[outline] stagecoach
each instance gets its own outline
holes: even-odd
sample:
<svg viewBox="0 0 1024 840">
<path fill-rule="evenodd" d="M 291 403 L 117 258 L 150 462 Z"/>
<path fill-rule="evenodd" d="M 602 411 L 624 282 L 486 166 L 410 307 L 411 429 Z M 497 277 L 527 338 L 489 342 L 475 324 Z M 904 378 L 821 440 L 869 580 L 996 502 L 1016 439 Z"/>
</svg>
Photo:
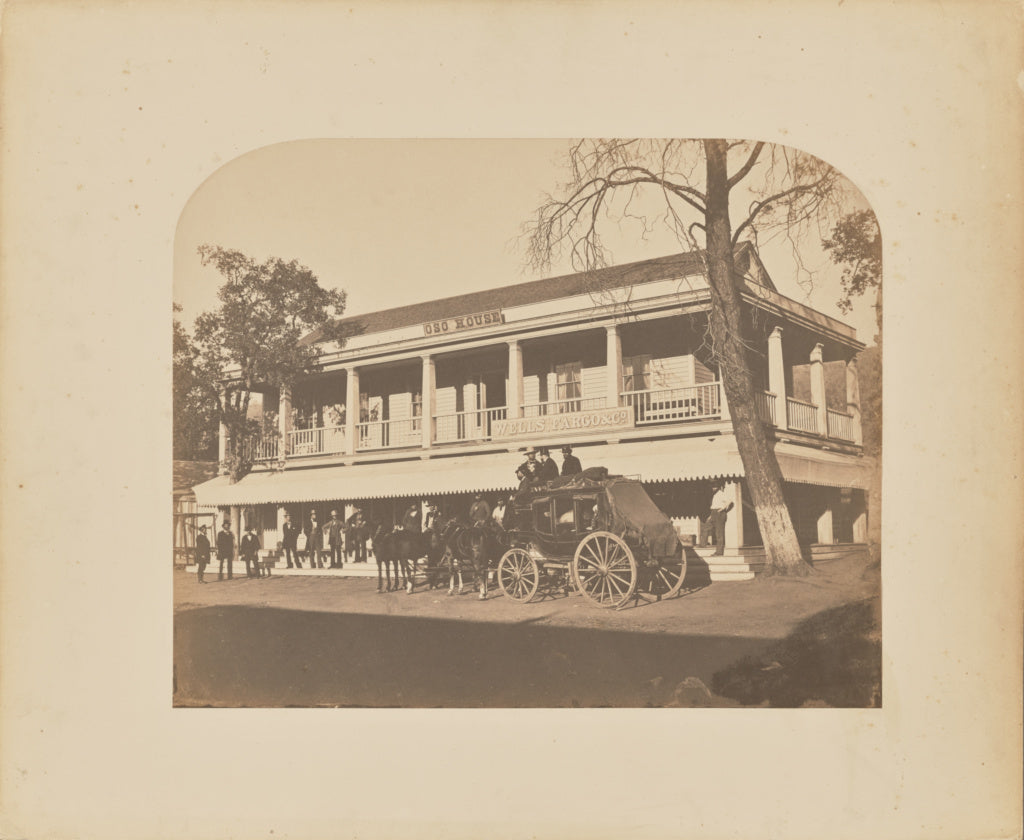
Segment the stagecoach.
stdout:
<svg viewBox="0 0 1024 840">
<path fill-rule="evenodd" d="M 510 523 L 506 522 L 511 547 L 501 556 L 496 574 L 504 595 L 523 604 L 532 600 L 541 589 L 568 591 L 573 588 L 590 601 L 602 607 L 621 608 L 632 598 L 659 600 L 678 594 L 686 574 L 685 553 L 673 526 L 635 478 L 608 475 L 606 470 L 597 466 L 575 476 L 555 479 L 546 484 L 521 490 L 513 500 Z"/>
</svg>

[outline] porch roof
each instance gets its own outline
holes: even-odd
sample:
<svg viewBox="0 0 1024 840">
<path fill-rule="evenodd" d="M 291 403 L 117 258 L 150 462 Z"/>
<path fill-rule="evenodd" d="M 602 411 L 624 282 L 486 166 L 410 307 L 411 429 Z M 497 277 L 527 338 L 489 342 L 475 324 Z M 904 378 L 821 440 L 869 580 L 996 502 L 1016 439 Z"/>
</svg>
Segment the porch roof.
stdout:
<svg viewBox="0 0 1024 840">
<path fill-rule="evenodd" d="M 203 507 L 403 497 L 409 496 L 428 497 L 471 492 L 511 492 L 516 486 L 514 471 L 523 456 L 515 451 L 446 458 L 253 472 L 233 485 L 224 475 L 195 487 L 198 504 Z M 644 481 L 656 482 L 744 477 L 743 467 L 732 435 L 575 447 L 575 453 L 586 466 L 604 466 L 613 474 L 637 476 Z M 775 448 L 786 481 L 841 487 L 866 488 L 870 467 L 862 458 L 781 443 Z"/>
</svg>

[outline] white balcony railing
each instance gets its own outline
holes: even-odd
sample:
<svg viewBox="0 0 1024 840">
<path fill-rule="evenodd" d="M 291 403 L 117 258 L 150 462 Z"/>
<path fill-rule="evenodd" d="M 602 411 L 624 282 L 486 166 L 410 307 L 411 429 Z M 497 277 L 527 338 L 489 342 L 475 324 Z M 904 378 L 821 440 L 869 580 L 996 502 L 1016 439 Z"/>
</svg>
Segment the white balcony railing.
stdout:
<svg viewBox="0 0 1024 840">
<path fill-rule="evenodd" d="M 255 463 L 277 460 L 279 451 L 279 439 L 275 436 L 269 436 L 262 438 L 247 440 L 243 446 L 243 453 L 248 460 Z"/>
<path fill-rule="evenodd" d="M 434 443 L 442 443 L 490 439 L 492 421 L 506 419 L 508 415 L 507 407 L 492 408 L 439 415 L 434 415 L 435 427 Z"/>
<path fill-rule="evenodd" d="M 787 396 L 788 425 L 790 429 L 814 434 L 818 433 L 817 418 L 817 406 Z"/>
<path fill-rule="evenodd" d="M 571 413 L 606 408 L 606 397 L 602 397 L 575 398 L 523 404 L 523 417 L 532 417 Z"/>
<path fill-rule="evenodd" d="M 774 425 L 778 425 L 776 415 L 776 394 L 765 391 L 755 393 L 755 403 L 758 416 L 761 421 Z"/>
<path fill-rule="evenodd" d="M 420 445 L 422 440 L 422 418 L 411 418 L 410 419 L 364 422 L 356 425 L 357 451 L 406 447 Z"/>
<path fill-rule="evenodd" d="M 850 442 L 854 442 L 856 438 L 854 432 L 854 417 L 848 413 L 831 410 L 827 410 L 827 429 L 829 438 Z"/>
<path fill-rule="evenodd" d="M 332 454 L 344 454 L 347 450 L 347 439 L 345 426 L 329 426 L 298 430 L 293 430 L 288 433 L 288 454 L 292 456 L 298 456 Z"/>
<path fill-rule="evenodd" d="M 719 383 L 715 382 L 680 388 L 622 392 L 620 395 L 621 405 L 633 407 L 635 421 L 638 425 L 714 418 L 721 416 L 721 408 Z"/>
</svg>

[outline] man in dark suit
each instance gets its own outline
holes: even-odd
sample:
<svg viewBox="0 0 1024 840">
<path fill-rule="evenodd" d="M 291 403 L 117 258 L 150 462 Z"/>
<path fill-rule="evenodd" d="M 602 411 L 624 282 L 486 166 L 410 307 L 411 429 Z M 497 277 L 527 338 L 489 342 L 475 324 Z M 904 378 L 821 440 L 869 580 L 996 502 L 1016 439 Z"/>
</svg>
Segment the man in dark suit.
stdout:
<svg viewBox="0 0 1024 840">
<path fill-rule="evenodd" d="M 247 577 L 260 577 L 260 569 L 258 555 L 260 547 L 259 539 L 255 534 L 251 525 L 243 536 L 240 542 L 239 550 L 245 564 Z"/>
<path fill-rule="evenodd" d="M 331 510 L 331 518 L 326 526 L 329 546 L 331 554 L 330 568 L 339 568 L 343 567 L 342 557 L 343 553 L 343 533 L 346 526 L 339 517 L 337 510 Z"/>
<path fill-rule="evenodd" d="M 346 526 L 348 530 L 349 538 L 355 557 L 354 562 L 361 562 L 365 563 L 367 559 L 366 544 L 368 536 L 368 527 L 362 513 L 361 509 L 357 507 L 347 521 Z"/>
<path fill-rule="evenodd" d="M 294 568 L 301 568 L 301 564 L 297 552 L 297 541 L 299 530 L 298 526 L 291 521 L 290 514 L 286 512 L 284 515 L 284 521 L 282 527 L 282 545 L 285 555 L 287 563 L 287 568 L 293 568 L 293 560 L 294 562 Z"/>
<path fill-rule="evenodd" d="M 548 449 L 544 447 L 539 450 L 538 456 L 539 466 L 537 473 L 537 478 L 539 483 L 546 483 L 551 480 L 557 478 L 559 474 L 557 466 L 551 457 Z"/>
<path fill-rule="evenodd" d="M 323 566 L 321 554 L 324 548 L 323 533 L 323 528 L 318 521 L 315 510 L 311 515 L 309 527 L 307 534 L 307 549 L 310 559 L 310 568 L 322 568 Z"/>
<path fill-rule="evenodd" d="M 222 530 L 218 533 L 216 542 L 219 565 L 219 569 L 218 580 L 224 580 L 224 567 L 225 559 L 227 562 L 227 577 L 229 580 L 233 578 L 232 568 L 232 564 L 234 553 L 234 536 L 231 531 L 229 520 L 224 520 L 222 526 Z"/>
<path fill-rule="evenodd" d="M 201 525 L 196 538 L 195 553 L 197 568 L 197 575 L 198 583 L 205 584 L 204 575 L 205 569 L 210 560 L 211 554 L 211 546 L 206 534 L 207 529 L 206 525 Z"/>
<path fill-rule="evenodd" d="M 564 476 L 576 475 L 582 472 L 582 468 L 580 460 L 572 455 L 572 448 L 564 445 L 561 449 L 563 460 L 561 470 L 561 475 Z"/>
</svg>

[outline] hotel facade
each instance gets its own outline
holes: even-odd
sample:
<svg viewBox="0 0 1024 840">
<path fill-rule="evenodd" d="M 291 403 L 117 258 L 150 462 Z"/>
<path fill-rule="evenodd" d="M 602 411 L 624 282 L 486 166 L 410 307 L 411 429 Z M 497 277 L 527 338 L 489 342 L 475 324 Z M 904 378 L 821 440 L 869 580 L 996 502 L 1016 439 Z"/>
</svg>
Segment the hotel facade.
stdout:
<svg viewBox="0 0 1024 840">
<path fill-rule="evenodd" d="M 639 478 L 682 536 L 697 535 L 710 504 L 713 481 L 722 480 L 734 505 L 727 520 L 724 556 L 711 558 L 709 549 L 697 548 L 709 565 L 712 580 L 749 580 L 764 563 L 764 553 L 730 419 L 730 409 L 706 337 L 711 298 L 700 254 L 683 254 L 430 301 L 346 318 L 355 334 L 342 346 L 320 346 L 321 370 L 284 389 L 267 389 L 261 394 L 265 436 L 254 445 L 252 472 L 233 484 L 225 474 L 194 488 L 199 506 L 231 518 L 236 535 L 245 520 L 257 527 L 266 553 L 275 557 L 285 510 L 305 526 L 314 510 L 323 523 L 333 508 L 347 516 L 356 504 L 375 521 L 396 522 L 410 505 L 434 501 L 444 511 L 465 514 L 476 492 L 493 504 L 517 488 L 515 471 L 528 447 L 548 447 L 560 463 L 559 448 L 568 443 L 583 465 Z M 758 412 L 774 444 L 798 538 L 818 558 L 865 549 L 871 463 L 863 456 L 856 354 L 864 348 L 851 327 L 780 294 L 751 245 L 737 248 Z M 221 428 L 221 462 L 225 461 L 226 431 Z"/>
</svg>

